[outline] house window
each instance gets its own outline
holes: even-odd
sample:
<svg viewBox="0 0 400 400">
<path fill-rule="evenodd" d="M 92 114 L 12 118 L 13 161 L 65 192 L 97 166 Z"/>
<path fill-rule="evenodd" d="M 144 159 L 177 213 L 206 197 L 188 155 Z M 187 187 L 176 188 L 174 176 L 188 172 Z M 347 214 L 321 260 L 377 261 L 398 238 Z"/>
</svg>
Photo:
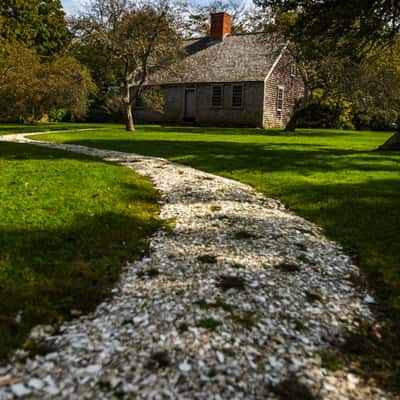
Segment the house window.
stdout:
<svg viewBox="0 0 400 400">
<path fill-rule="evenodd" d="M 242 107 L 243 103 L 243 86 L 241 85 L 233 85 L 232 88 L 232 107 L 234 108 L 238 108 Z"/>
<path fill-rule="evenodd" d="M 135 99 L 135 108 L 138 109 L 144 109 L 144 104 L 142 96 L 140 96 L 138 95 Z"/>
<path fill-rule="evenodd" d="M 212 107 L 222 107 L 223 103 L 223 86 L 221 85 L 214 85 L 216 86 L 212 86 L 212 90 L 211 103 Z"/>
<path fill-rule="evenodd" d="M 284 101 L 284 87 L 280 86 L 279 86 L 277 90 L 277 112 L 280 113 L 283 111 Z"/>
</svg>

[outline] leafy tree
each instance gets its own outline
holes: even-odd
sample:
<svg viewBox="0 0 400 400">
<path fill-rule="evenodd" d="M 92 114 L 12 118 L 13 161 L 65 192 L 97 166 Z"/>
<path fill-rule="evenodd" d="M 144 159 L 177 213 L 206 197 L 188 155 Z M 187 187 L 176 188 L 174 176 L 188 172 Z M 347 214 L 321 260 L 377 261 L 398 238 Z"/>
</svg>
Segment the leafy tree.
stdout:
<svg viewBox="0 0 400 400">
<path fill-rule="evenodd" d="M 304 111 L 319 104 L 341 117 L 340 109 L 347 113 L 349 103 L 356 120 L 371 121 L 366 115 L 374 112 L 374 108 L 380 106 L 381 113 L 385 114 L 387 120 L 388 112 L 383 110 L 383 106 L 390 109 L 397 106 L 393 95 L 379 100 L 379 92 L 370 91 L 373 81 L 376 88 L 380 85 L 379 81 L 384 75 L 386 82 L 389 78 L 396 87 L 396 74 L 390 73 L 387 68 L 385 73 L 377 60 L 382 58 L 386 48 L 392 46 L 400 27 L 400 3 L 392 1 L 380 0 L 375 1 L 355 0 L 350 8 L 345 0 L 324 0 L 320 1 L 310 0 L 293 1 L 275 0 L 256 0 L 257 4 L 270 10 L 274 17 L 274 24 L 270 24 L 270 29 L 277 32 L 289 41 L 289 50 L 299 65 L 305 88 L 305 95 L 287 126 L 287 130 L 294 130 Z M 386 52 L 386 62 L 391 62 Z M 387 101 L 392 101 L 390 107 Z"/>
<path fill-rule="evenodd" d="M 68 44 L 70 37 L 60 0 L 2 0 L 0 3 L 0 40 L 6 43 L 16 42 L 22 44 L 27 47 L 35 49 L 40 55 L 49 55 L 61 51 Z"/>
<path fill-rule="evenodd" d="M 82 118 L 87 111 L 88 97 L 95 89 L 88 70 L 72 57 L 62 56 L 56 56 L 43 62 L 35 51 L 14 45 L 7 45 L 2 47 L 0 54 L 0 117 L 27 122 L 37 122 L 54 110 L 63 109 L 77 118 Z"/>
<path fill-rule="evenodd" d="M 92 3 L 90 11 L 79 18 L 74 28 L 74 32 L 78 36 L 79 44 L 87 52 L 93 49 L 97 62 L 103 62 L 98 75 L 108 73 L 110 78 L 114 78 L 114 86 L 119 85 L 122 91 L 121 99 L 126 123 L 126 130 L 134 131 L 133 107 L 136 100 L 142 93 L 150 73 L 167 68 L 175 63 L 180 53 L 180 39 L 177 33 L 173 18 L 168 8 L 163 4 L 158 7 L 147 4 L 135 6 L 124 0 L 96 0 Z"/>
<path fill-rule="evenodd" d="M 388 42 L 393 40 L 400 29 L 400 2 L 393 0 L 352 0 L 350 5 L 347 0 L 290 0 L 255 0 L 256 4 L 271 10 L 276 17 L 282 14 L 289 14 L 294 16 L 286 31 L 287 36 L 298 43 L 303 44 L 303 48 L 307 50 L 308 54 L 314 58 L 324 56 L 328 53 L 345 54 L 355 57 L 362 57 L 371 50 L 374 45 Z"/>
</svg>

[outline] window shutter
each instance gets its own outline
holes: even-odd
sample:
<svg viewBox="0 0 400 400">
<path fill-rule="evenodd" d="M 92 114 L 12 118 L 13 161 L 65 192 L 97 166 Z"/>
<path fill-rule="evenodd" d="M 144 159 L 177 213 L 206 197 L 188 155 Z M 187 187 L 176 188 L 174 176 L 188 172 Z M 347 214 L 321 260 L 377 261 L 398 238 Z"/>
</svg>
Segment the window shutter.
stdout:
<svg viewBox="0 0 400 400">
<path fill-rule="evenodd" d="M 223 103 L 223 86 L 221 85 L 214 85 L 216 86 L 212 86 L 212 90 L 211 103 L 212 107 L 222 107 Z"/>
<path fill-rule="evenodd" d="M 241 85 L 233 85 L 232 88 L 232 107 L 237 108 L 238 108 L 242 107 L 243 103 L 243 86 Z"/>
</svg>

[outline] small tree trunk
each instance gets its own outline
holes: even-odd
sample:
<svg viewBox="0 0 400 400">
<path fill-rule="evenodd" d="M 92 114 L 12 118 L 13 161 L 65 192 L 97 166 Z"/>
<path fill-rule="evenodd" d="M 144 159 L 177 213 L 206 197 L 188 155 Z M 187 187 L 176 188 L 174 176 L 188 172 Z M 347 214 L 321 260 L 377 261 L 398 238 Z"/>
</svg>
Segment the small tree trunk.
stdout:
<svg viewBox="0 0 400 400">
<path fill-rule="evenodd" d="M 125 118 L 125 124 L 127 132 L 131 132 L 135 131 L 134 121 L 133 117 L 132 108 L 133 103 L 132 98 L 131 88 L 129 76 L 126 76 L 124 82 L 124 88 L 123 103 Z"/>
<path fill-rule="evenodd" d="M 134 132 L 135 130 L 133 115 L 132 110 L 132 105 L 129 101 L 129 103 L 125 103 L 125 122 L 126 130 L 129 132 Z"/>
<path fill-rule="evenodd" d="M 299 110 L 296 110 L 292 115 L 285 127 L 285 131 L 290 132 L 295 132 L 297 125 L 298 114 Z"/>
<path fill-rule="evenodd" d="M 285 131 L 294 132 L 297 126 L 298 119 L 302 110 L 307 107 L 309 103 L 310 91 L 308 85 L 308 76 L 306 70 L 303 68 L 301 68 L 302 74 L 301 72 L 304 88 L 304 93 L 302 98 L 298 101 L 290 118 L 285 127 Z"/>
</svg>

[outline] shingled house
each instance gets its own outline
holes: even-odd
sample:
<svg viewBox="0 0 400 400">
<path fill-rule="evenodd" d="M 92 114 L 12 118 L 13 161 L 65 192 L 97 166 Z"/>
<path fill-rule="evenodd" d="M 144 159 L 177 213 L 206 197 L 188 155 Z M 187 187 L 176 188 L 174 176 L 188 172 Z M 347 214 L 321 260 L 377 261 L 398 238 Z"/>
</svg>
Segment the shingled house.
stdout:
<svg viewBox="0 0 400 400">
<path fill-rule="evenodd" d="M 231 34 L 231 16 L 226 13 L 216 13 L 211 15 L 211 37 L 189 40 L 185 42 L 185 56 L 175 69 L 152 75 L 148 83 L 149 87 L 155 86 L 160 88 L 164 101 L 163 112 L 156 112 L 145 108 L 140 100 L 136 103 L 135 112 L 137 122 L 174 123 L 188 122 L 206 125 L 248 126 L 270 128 L 284 126 L 290 117 L 296 102 L 303 94 L 303 85 L 294 63 L 292 62 L 284 44 L 268 38 L 265 33 L 245 34 Z"/>
</svg>

